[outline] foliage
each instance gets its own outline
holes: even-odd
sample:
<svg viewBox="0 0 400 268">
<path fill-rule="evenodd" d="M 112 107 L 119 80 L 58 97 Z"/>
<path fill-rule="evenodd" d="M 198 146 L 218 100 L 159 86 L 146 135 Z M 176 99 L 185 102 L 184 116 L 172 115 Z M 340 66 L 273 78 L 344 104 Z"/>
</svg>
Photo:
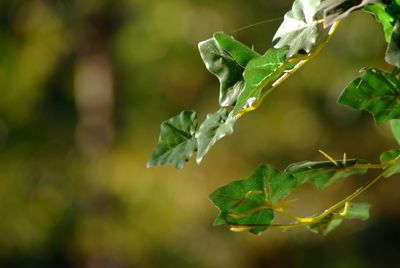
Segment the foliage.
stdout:
<svg viewBox="0 0 400 268">
<path fill-rule="evenodd" d="M 196 150 L 199 164 L 211 147 L 221 138 L 232 133 L 235 122 L 244 114 L 256 109 L 264 98 L 282 82 L 317 54 L 329 41 L 340 21 L 356 10 L 362 9 L 371 14 L 382 24 L 388 46 L 385 60 L 395 68 L 390 72 L 374 68 L 366 68 L 361 71 L 361 75 L 352 81 L 340 95 L 338 103 L 370 112 L 378 125 L 391 120 L 392 131 L 396 139 L 400 141 L 400 91 L 399 73 L 400 61 L 400 1 L 350 0 L 295 0 L 291 9 L 285 16 L 283 22 L 272 40 L 273 48 L 268 49 L 264 54 L 260 54 L 221 32 L 214 34 L 213 38 L 199 44 L 200 53 L 207 69 L 220 80 L 220 94 L 219 101 L 221 108 L 217 112 L 208 114 L 204 122 L 197 129 L 197 115 L 193 112 L 185 112 L 164 122 L 161 126 L 160 140 L 149 162 L 149 166 L 171 164 L 180 169 Z M 307 226 L 311 231 L 325 235 L 341 224 L 343 220 L 352 219 L 366 220 L 369 216 L 370 205 L 351 202 L 383 177 L 389 177 L 400 172 L 400 149 L 396 148 L 382 153 L 379 164 L 371 164 L 364 160 L 356 159 L 346 159 L 346 153 L 342 160 L 335 160 L 326 153 L 321 152 L 329 161 L 312 162 L 308 161 L 291 164 L 282 172 L 270 165 L 260 165 L 248 178 L 230 183 L 216 190 L 210 195 L 210 199 L 220 211 L 215 221 L 216 225 L 226 224 L 234 231 L 248 231 L 257 234 L 269 228 L 289 228 L 301 226 Z M 288 212 L 285 199 L 293 190 L 307 183 L 312 183 L 319 189 L 325 189 L 337 181 L 356 175 L 365 175 L 369 169 L 381 169 L 382 173 L 342 200 L 322 212 L 311 217 L 300 217 Z M 276 224 L 272 221 L 277 213 L 288 217 L 293 222 Z"/>
</svg>

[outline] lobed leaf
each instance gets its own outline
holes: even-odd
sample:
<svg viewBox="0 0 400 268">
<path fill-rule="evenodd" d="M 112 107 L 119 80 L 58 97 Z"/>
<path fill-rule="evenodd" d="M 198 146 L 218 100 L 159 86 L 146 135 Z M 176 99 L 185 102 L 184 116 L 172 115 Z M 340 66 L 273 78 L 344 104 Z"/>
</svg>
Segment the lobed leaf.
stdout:
<svg viewBox="0 0 400 268">
<path fill-rule="evenodd" d="M 312 182 L 320 189 L 324 189 L 335 182 L 342 179 L 358 174 L 364 174 L 369 170 L 365 168 L 359 168 L 354 165 L 359 164 L 366 163 L 366 160 L 350 159 L 345 162 L 341 161 L 337 161 L 337 166 L 333 163 L 329 161 L 307 162 L 308 161 L 296 163 L 290 165 L 285 169 L 285 173 L 288 173 L 294 176 L 297 180 L 299 186 L 305 183 Z"/>
<path fill-rule="evenodd" d="M 342 223 L 344 219 L 357 219 L 365 221 L 369 218 L 370 205 L 366 203 L 350 203 L 348 207 L 340 213 L 334 213 L 330 214 L 321 220 L 315 223 L 308 225 L 309 230 L 322 235 L 326 235 L 330 232 L 336 228 Z"/>
<path fill-rule="evenodd" d="M 260 56 L 258 53 L 252 50 L 241 43 L 226 35 L 220 32 L 221 33 L 215 33 L 213 38 L 199 43 L 199 51 L 207 69 L 219 79 L 220 83 L 220 91 L 219 102 L 222 107 L 232 106 L 235 103 L 238 96 L 244 87 L 243 74 L 247 62 L 253 58 Z"/>
<path fill-rule="evenodd" d="M 225 136 L 229 135 L 233 133 L 233 126 L 236 120 L 233 116 L 233 112 L 229 113 L 225 108 L 221 108 L 220 110 L 214 113 L 209 113 L 205 121 L 200 126 L 198 131 L 195 136 L 198 142 L 197 163 L 200 163 L 205 155 L 209 150 L 217 141 Z"/>
<path fill-rule="evenodd" d="M 253 59 L 261 56 L 261 55 L 252 49 L 249 48 L 240 42 L 236 40 L 222 32 L 218 32 L 213 34 L 213 36 L 216 41 L 222 49 L 232 57 L 240 66 L 245 67 L 249 61 Z"/>
<path fill-rule="evenodd" d="M 360 77 L 352 81 L 345 89 L 339 98 L 338 102 L 341 104 L 350 106 L 356 109 L 369 111 L 373 115 L 378 125 L 386 121 L 400 117 L 400 100 L 399 96 L 400 92 L 400 82 L 394 75 L 377 69 L 368 69 L 363 71 Z"/>
<path fill-rule="evenodd" d="M 335 22 L 341 20 L 349 15 L 354 10 L 362 8 L 368 4 L 373 3 L 378 1 L 376 0 L 323 0 L 320 6 L 319 10 L 323 12 L 324 23 L 324 27 L 327 28 Z"/>
<path fill-rule="evenodd" d="M 161 128 L 159 140 L 155 150 L 152 154 L 147 166 L 148 167 L 152 167 L 167 164 L 172 165 L 179 169 L 183 168 L 184 163 L 189 160 L 197 148 L 197 142 L 195 138 L 195 134 L 198 124 L 197 113 L 190 111 L 183 111 L 178 115 L 169 119 L 161 124 Z"/>
<path fill-rule="evenodd" d="M 259 165 L 256 169 L 248 178 L 241 180 L 232 182 L 218 189 L 210 194 L 209 198 L 217 207 L 221 211 L 215 222 L 216 225 L 225 224 L 233 226 L 238 225 L 244 225 L 255 226 L 248 231 L 254 233 L 258 233 L 265 230 L 272 222 L 274 215 L 273 206 L 288 195 L 297 186 L 296 179 L 289 174 L 282 173 L 270 165 Z"/>
<path fill-rule="evenodd" d="M 236 115 L 242 110 L 251 106 L 259 98 L 264 87 L 272 83 L 288 70 L 295 66 L 291 64 L 286 67 L 288 68 L 282 68 L 286 62 L 287 64 L 286 56 L 287 48 L 277 49 L 271 48 L 262 56 L 249 61 L 245 69 L 244 74 L 245 88 L 238 98 L 237 102 L 234 108 L 234 114 Z"/>
<path fill-rule="evenodd" d="M 315 45 L 319 34 L 318 32 L 317 21 L 313 18 L 318 11 L 320 0 L 295 0 L 290 11 L 285 14 L 283 23 L 281 25 L 273 38 L 273 44 L 275 48 L 282 48 L 288 46 L 289 48 L 286 56 L 290 57 L 300 52 L 304 51 L 308 54 Z"/>
<path fill-rule="evenodd" d="M 384 169 L 383 176 L 385 177 L 389 177 L 395 174 L 400 173 L 400 149 L 394 149 L 384 152 L 380 155 L 380 160 L 383 165 L 387 165 L 388 167 Z"/>
</svg>

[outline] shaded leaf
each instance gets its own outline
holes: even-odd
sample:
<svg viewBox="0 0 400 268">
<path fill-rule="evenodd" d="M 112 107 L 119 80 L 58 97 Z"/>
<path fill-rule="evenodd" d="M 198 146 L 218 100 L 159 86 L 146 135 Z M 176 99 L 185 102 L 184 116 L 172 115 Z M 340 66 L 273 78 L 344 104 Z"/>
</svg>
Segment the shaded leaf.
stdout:
<svg viewBox="0 0 400 268">
<path fill-rule="evenodd" d="M 317 13 L 320 0 L 295 0 L 290 11 L 285 14 L 283 23 L 281 25 L 273 38 L 273 43 L 275 48 L 282 48 L 288 46 L 289 48 L 287 54 L 289 58 L 301 51 L 310 52 L 316 43 L 318 36 L 318 31 L 317 22 L 314 18 L 315 14 Z"/>
<path fill-rule="evenodd" d="M 396 21 L 391 36 L 389 44 L 387 48 L 385 58 L 386 62 L 387 62 L 399 68 L 400 68 L 400 21 Z"/>
<path fill-rule="evenodd" d="M 391 165 L 387 168 L 385 168 L 383 173 L 384 177 L 389 177 L 395 174 L 400 173 L 400 149 L 394 149 L 384 152 L 380 155 L 380 160 L 383 165 Z"/>
<path fill-rule="evenodd" d="M 345 219 L 357 219 L 362 220 L 364 221 L 369 219 L 370 215 L 370 209 L 371 205 L 367 203 L 350 203 L 347 212 L 342 217 Z"/>
<path fill-rule="evenodd" d="M 347 105 L 360 110 L 365 110 L 373 114 L 375 121 L 379 124 L 392 119 L 398 118 L 400 115 L 400 100 L 399 96 L 400 92 L 400 84 L 398 79 L 389 73 L 375 69 L 368 69 L 363 71 L 360 77 L 352 81 L 345 89 L 339 98 L 338 102 L 341 104 Z"/>
<path fill-rule="evenodd" d="M 386 42 L 389 43 L 390 42 L 393 29 L 393 25 L 395 21 L 395 19 L 390 13 L 386 11 L 386 6 L 381 3 L 375 3 L 373 4 L 365 5 L 364 10 L 370 13 L 372 13 L 376 20 L 382 24 L 384 30 L 385 38 Z"/>
<path fill-rule="evenodd" d="M 337 217 L 333 214 L 329 215 L 323 219 L 315 223 L 308 225 L 309 230 L 315 233 L 322 235 L 326 235 L 335 229 L 341 224 L 343 220 L 339 217 Z"/>
<path fill-rule="evenodd" d="M 256 58 L 250 61 L 247 65 L 244 73 L 245 87 L 243 91 L 240 95 L 234 108 L 234 115 L 238 114 L 241 110 L 251 106 L 260 96 L 263 88 L 272 83 L 277 79 L 286 71 L 294 67 L 294 64 L 282 69 L 282 67 L 286 62 L 286 56 L 287 48 L 279 49 L 275 49 L 273 48 L 268 50 L 263 56 Z"/>
<path fill-rule="evenodd" d="M 399 144 L 400 144 L 400 120 L 398 119 L 392 119 L 390 122 L 391 127 L 391 131 L 393 135 Z"/>
<path fill-rule="evenodd" d="M 323 189 L 327 187 L 337 181 L 357 174 L 365 174 L 368 169 L 364 168 L 356 168 L 355 165 L 365 163 L 367 162 L 363 160 L 353 159 L 348 159 L 345 164 L 341 161 L 337 161 L 338 167 L 333 163 L 329 161 L 307 162 L 308 161 L 303 162 L 295 163 L 288 166 L 284 171 L 294 176 L 298 181 L 299 185 L 309 182 L 313 182 L 319 189 Z"/>
<path fill-rule="evenodd" d="M 197 163 L 200 163 L 205 155 L 209 150 L 217 141 L 225 136 L 229 135 L 233 133 L 233 126 L 236 120 L 233 116 L 233 114 L 228 112 L 225 108 L 221 108 L 220 110 L 214 113 L 208 114 L 206 119 L 200 126 L 198 131 L 195 136 L 198 142 Z"/>
<path fill-rule="evenodd" d="M 350 203 L 346 210 L 344 210 L 340 213 L 332 213 L 327 216 L 321 220 L 315 223 L 308 225 L 309 230 L 322 235 L 326 235 L 330 232 L 336 228 L 342 223 L 344 219 L 350 220 L 353 219 L 357 219 L 365 221 L 369 218 L 370 205 L 366 203 Z"/>
<path fill-rule="evenodd" d="M 377 2 L 377 0 L 323 0 L 319 8 L 323 12 L 324 22 L 324 26 L 325 28 L 329 26 L 335 22 L 340 20 L 346 17 L 353 11 L 361 8 L 371 3 Z"/>
<path fill-rule="evenodd" d="M 255 226 L 249 230 L 254 233 L 259 233 L 267 228 L 259 225 L 270 225 L 274 216 L 273 206 L 289 194 L 296 186 L 296 180 L 291 175 L 280 172 L 270 165 L 259 165 L 256 169 L 247 179 L 232 182 L 214 191 L 209 197 L 211 201 L 215 204 L 220 211 L 220 215 L 216 219 L 214 223 L 218 225 L 222 224 L 233 225 L 244 225 Z"/>
<path fill-rule="evenodd" d="M 195 133 L 198 125 L 197 114 L 191 111 L 183 111 L 178 115 L 169 119 L 161 124 L 161 128 L 159 140 L 155 150 L 152 154 L 147 166 L 152 167 L 167 164 L 173 165 L 178 169 L 182 168 L 186 161 L 188 161 L 197 148 L 197 143 L 195 137 Z"/>
<path fill-rule="evenodd" d="M 216 33 L 213 38 L 199 43 L 199 51 L 207 69 L 219 79 L 220 85 L 220 92 L 219 101 L 220 105 L 224 107 L 234 105 L 239 94 L 243 90 L 244 84 L 243 77 L 244 67 L 250 59 L 259 56 L 259 54 L 237 41 L 223 33 Z"/>
</svg>

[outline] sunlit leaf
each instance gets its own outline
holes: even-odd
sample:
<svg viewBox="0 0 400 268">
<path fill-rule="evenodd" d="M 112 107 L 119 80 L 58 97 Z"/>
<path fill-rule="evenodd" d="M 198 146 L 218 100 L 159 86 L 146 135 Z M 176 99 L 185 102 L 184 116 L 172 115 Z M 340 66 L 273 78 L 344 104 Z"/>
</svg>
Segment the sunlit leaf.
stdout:
<svg viewBox="0 0 400 268">
<path fill-rule="evenodd" d="M 393 135 L 399 144 L 400 144 L 400 120 L 398 119 L 394 119 L 390 121 L 391 129 Z"/>
<path fill-rule="evenodd" d="M 238 96 L 243 89 L 244 85 L 243 76 L 244 68 L 248 61 L 253 58 L 259 56 L 259 54 L 237 41 L 223 33 L 216 33 L 213 38 L 199 43 L 199 51 L 207 69 L 219 79 L 220 83 L 220 91 L 219 102 L 222 107 L 230 106 L 235 103 Z"/>
<path fill-rule="evenodd" d="M 400 83 L 398 79 L 389 73 L 376 69 L 368 69 L 363 71 L 360 77 L 352 81 L 345 89 L 339 98 L 338 102 L 341 104 L 347 105 L 360 110 L 365 110 L 373 114 L 375 121 L 379 124 L 392 119 L 398 118 L 400 115 L 400 101 L 399 97 L 400 91 Z"/>
<path fill-rule="evenodd" d="M 346 209 L 339 213 L 332 213 L 327 216 L 321 220 L 315 223 L 308 225 L 309 230 L 322 235 L 326 235 L 335 229 L 345 220 L 357 219 L 365 221 L 369 218 L 370 205 L 366 203 L 350 203 Z"/>
<path fill-rule="evenodd" d="M 295 0 L 291 10 L 285 14 L 283 22 L 273 38 L 273 43 L 275 48 L 282 48 L 288 46 L 289 48 L 287 55 L 290 57 L 302 51 L 309 53 L 316 43 L 318 36 L 318 31 L 317 22 L 314 17 L 318 10 L 320 0 Z"/>
<path fill-rule="evenodd" d="M 158 144 L 155 150 L 152 154 L 147 166 L 152 167 L 167 164 L 173 165 L 177 168 L 182 168 L 185 162 L 189 160 L 197 148 L 197 142 L 195 138 L 195 134 L 198 124 L 197 116 L 195 112 L 189 111 L 183 111 L 178 115 L 169 119 L 161 124 L 161 130 Z"/>
<path fill-rule="evenodd" d="M 400 21 L 396 21 L 391 36 L 389 44 L 386 51 L 385 60 L 389 63 L 399 68 L 400 68 Z"/>
<path fill-rule="evenodd" d="M 218 189 L 209 196 L 210 200 L 215 204 L 220 211 L 220 215 L 216 219 L 215 224 L 240 225 L 244 225 L 255 226 L 249 230 L 254 233 L 259 233 L 267 228 L 259 225 L 270 225 L 274 216 L 273 206 L 289 194 L 297 185 L 296 179 L 288 174 L 280 172 L 270 165 L 261 165 L 246 179 L 232 182 Z"/>
<path fill-rule="evenodd" d="M 388 167 L 384 169 L 384 174 L 383 172 L 384 177 L 389 177 L 395 174 L 400 173 L 400 149 L 393 149 L 388 151 L 384 152 L 380 155 L 380 160 L 383 165 L 388 165 Z"/>
<path fill-rule="evenodd" d="M 323 12 L 324 22 L 324 28 L 328 27 L 336 21 L 341 20 L 349 15 L 353 11 L 361 8 L 368 4 L 373 3 L 378 1 L 376 0 L 323 0 L 319 8 Z"/>
<path fill-rule="evenodd" d="M 218 32 L 213 35 L 215 39 L 221 48 L 233 58 L 240 66 L 245 67 L 249 61 L 262 55 L 249 48 L 240 42 L 236 40 L 222 32 Z"/>
<path fill-rule="evenodd" d="M 233 133 L 233 127 L 236 120 L 233 116 L 233 114 L 228 112 L 225 108 L 221 108 L 220 110 L 214 113 L 208 114 L 206 119 L 200 126 L 198 131 L 195 136 L 198 142 L 197 163 L 200 163 L 205 155 L 209 150 L 217 141 L 225 136 L 229 135 Z"/>
<path fill-rule="evenodd" d="M 293 68 L 293 65 L 291 65 L 286 68 L 282 69 L 282 67 L 286 62 L 286 56 L 287 48 L 277 49 L 272 48 L 268 50 L 263 56 L 256 58 L 250 61 L 247 65 L 244 73 L 245 87 L 243 91 L 240 95 L 234 108 L 234 114 L 238 114 L 241 110 L 246 108 L 252 105 L 260 96 L 263 89 L 270 84 L 271 84 L 283 74 L 288 69 Z"/>
<path fill-rule="evenodd" d="M 386 11 L 386 6 L 381 3 L 375 3 L 373 4 L 365 5 L 364 10 L 370 13 L 372 13 L 376 20 L 382 24 L 384 30 L 385 38 L 385 39 L 388 44 L 390 41 L 393 29 L 393 26 L 395 19 L 390 13 Z"/>
<path fill-rule="evenodd" d="M 362 164 L 367 162 L 363 160 L 353 159 L 348 159 L 345 164 L 343 161 L 336 161 L 337 165 L 329 161 L 309 162 L 305 162 L 295 163 L 288 166 L 285 170 L 285 172 L 293 175 L 298 181 L 299 185 L 309 182 L 313 182 L 319 189 L 323 189 L 327 187 L 337 181 L 357 174 L 365 174 L 368 170 L 365 168 L 357 168 L 355 164 Z"/>
</svg>

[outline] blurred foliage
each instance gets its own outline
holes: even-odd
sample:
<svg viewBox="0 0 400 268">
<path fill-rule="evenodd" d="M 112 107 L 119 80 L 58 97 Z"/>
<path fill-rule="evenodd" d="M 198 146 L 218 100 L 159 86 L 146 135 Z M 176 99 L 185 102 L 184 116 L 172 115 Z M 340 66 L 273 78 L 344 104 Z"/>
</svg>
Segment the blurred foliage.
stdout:
<svg viewBox="0 0 400 268">
<path fill-rule="evenodd" d="M 282 168 L 289 163 L 305 159 L 318 160 L 317 148 L 321 148 L 338 157 L 345 151 L 350 155 L 374 161 L 375 155 L 395 144 L 386 125 L 377 128 L 369 116 L 337 105 L 336 99 L 341 90 L 362 66 L 384 67 L 384 36 L 375 20 L 366 14 L 357 14 L 343 22 L 332 42 L 322 54 L 277 90 L 258 111 L 246 116 L 236 126 L 236 133 L 217 145 L 199 168 L 191 162 L 183 172 L 169 167 L 147 170 L 145 166 L 150 153 L 157 140 L 160 122 L 184 109 L 195 109 L 201 113 L 217 107 L 218 83 L 204 68 L 197 50 L 197 43 L 210 37 L 213 32 L 220 30 L 230 33 L 243 26 L 265 20 L 281 18 L 291 5 L 291 1 L 261 0 L 257 1 L 139 0 L 1 0 L 0 8 L 0 267 L 383 267 L 398 267 L 400 214 L 397 190 L 400 182 L 392 179 L 375 188 L 365 198 L 377 205 L 372 210 L 374 221 L 345 225 L 326 237 L 318 237 L 300 230 L 287 232 L 273 231 L 258 237 L 245 234 L 236 234 L 211 226 L 216 211 L 207 199 L 209 193 L 226 182 L 245 177 L 258 163 L 271 163 Z M 360 183 L 350 179 L 321 194 L 307 195 L 313 188 L 307 188 L 297 194 L 299 198 L 298 213 L 307 215 L 331 203 Z M 233 33 L 236 37 L 261 52 L 270 46 L 272 37 L 280 22 L 273 20 L 268 23 Z"/>
</svg>

